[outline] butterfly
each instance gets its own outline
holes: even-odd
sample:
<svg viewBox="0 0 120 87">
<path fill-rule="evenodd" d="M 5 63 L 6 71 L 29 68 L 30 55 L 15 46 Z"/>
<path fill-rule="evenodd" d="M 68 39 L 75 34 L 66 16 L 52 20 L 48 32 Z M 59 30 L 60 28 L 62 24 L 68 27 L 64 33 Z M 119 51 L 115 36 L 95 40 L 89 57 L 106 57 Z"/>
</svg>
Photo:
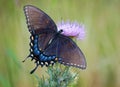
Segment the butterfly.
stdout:
<svg viewBox="0 0 120 87">
<path fill-rule="evenodd" d="M 36 66 L 31 72 L 31 74 L 36 70 L 39 65 L 42 66 L 47 65 L 45 66 L 49 66 L 51 63 L 52 65 L 56 62 L 59 62 L 60 64 L 64 64 L 64 65 L 76 67 L 81 69 L 85 69 L 86 67 L 86 62 L 84 54 L 82 52 L 75 42 L 69 37 L 62 34 L 60 33 L 64 31 L 62 29 L 58 31 L 57 27 L 54 21 L 44 12 L 38 8 L 34 6 L 30 5 L 26 5 L 25 7 L 24 5 L 24 12 L 26 17 L 28 28 L 29 31 L 31 35 L 30 38 L 30 53 L 28 57 L 31 57 L 31 60 L 35 60 Z"/>
</svg>

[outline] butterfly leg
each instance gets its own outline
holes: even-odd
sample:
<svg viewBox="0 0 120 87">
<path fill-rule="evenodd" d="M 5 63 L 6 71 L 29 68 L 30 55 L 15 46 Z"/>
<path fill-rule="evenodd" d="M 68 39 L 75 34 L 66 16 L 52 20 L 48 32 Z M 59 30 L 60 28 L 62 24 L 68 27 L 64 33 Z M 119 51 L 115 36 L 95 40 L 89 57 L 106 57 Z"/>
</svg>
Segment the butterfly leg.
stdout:
<svg viewBox="0 0 120 87">
<path fill-rule="evenodd" d="M 40 64 L 36 63 L 36 67 L 29 73 L 32 74 L 33 74 L 38 67 L 38 65 Z"/>
<path fill-rule="evenodd" d="M 25 62 L 28 58 L 27 56 L 22 62 Z"/>
</svg>

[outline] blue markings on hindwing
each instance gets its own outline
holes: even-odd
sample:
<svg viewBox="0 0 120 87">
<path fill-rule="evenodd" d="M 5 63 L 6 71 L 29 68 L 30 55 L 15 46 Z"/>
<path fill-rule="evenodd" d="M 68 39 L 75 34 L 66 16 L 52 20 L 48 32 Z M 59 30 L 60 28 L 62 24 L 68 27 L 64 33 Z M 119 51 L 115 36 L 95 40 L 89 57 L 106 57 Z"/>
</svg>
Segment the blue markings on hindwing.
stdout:
<svg viewBox="0 0 120 87">
<path fill-rule="evenodd" d="M 31 40 L 30 47 L 31 47 L 30 51 L 30 55 L 34 55 L 32 57 L 32 61 L 34 59 L 37 61 L 35 62 L 39 64 L 38 65 L 44 66 L 42 65 L 48 64 L 45 66 L 49 66 L 47 65 L 52 64 L 53 66 L 54 62 L 58 61 L 57 60 L 56 56 L 52 55 L 47 55 L 43 54 L 43 52 L 39 49 L 38 42 L 38 35 L 31 35 L 30 40 Z M 31 44 L 32 44 L 32 45 L 31 46 Z M 46 62 L 47 62 L 47 63 L 46 64 Z"/>
</svg>

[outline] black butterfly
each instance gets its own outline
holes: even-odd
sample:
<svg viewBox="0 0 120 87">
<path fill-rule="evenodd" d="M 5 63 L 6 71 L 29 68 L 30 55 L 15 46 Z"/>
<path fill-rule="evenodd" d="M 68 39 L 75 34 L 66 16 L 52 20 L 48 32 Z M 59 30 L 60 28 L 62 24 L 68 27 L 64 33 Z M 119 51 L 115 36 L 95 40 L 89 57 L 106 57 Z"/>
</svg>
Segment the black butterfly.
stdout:
<svg viewBox="0 0 120 87">
<path fill-rule="evenodd" d="M 58 61 L 59 63 L 70 66 L 77 67 L 83 69 L 87 68 L 86 67 L 86 63 L 85 58 L 82 52 L 76 44 L 72 39 L 66 36 L 61 34 L 62 30 L 63 32 L 62 28 L 59 32 L 57 29 L 57 27 L 53 20 L 45 13 L 41 10 L 36 7 L 30 5 L 26 5 L 24 8 L 24 10 L 27 22 L 28 28 L 31 34 L 30 39 L 31 40 L 30 45 L 30 55 L 27 57 L 31 57 L 33 61 L 33 59 L 34 59 L 37 66 L 30 72 L 32 73 L 37 69 L 38 65 L 45 66 L 43 65 L 49 66 L 49 64 L 53 64 Z"/>
</svg>

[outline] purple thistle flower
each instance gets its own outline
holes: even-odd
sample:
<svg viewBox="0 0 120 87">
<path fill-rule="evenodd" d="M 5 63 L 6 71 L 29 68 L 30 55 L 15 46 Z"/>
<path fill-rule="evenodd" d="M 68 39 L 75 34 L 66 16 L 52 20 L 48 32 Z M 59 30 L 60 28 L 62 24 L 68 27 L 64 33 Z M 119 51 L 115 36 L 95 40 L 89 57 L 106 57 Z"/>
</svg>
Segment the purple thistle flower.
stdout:
<svg viewBox="0 0 120 87">
<path fill-rule="evenodd" d="M 59 22 L 57 25 L 59 31 L 60 30 L 62 29 L 63 30 L 62 34 L 66 36 L 70 36 L 75 37 L 80 40 L 84 39 L 85 37 L 85 32 L 84 25 L 82 24 L 77 23 L 79 22 L 74 22 L 66 21 L 68 22 L 61 21 L 63 22 Z"/>
</svg>

